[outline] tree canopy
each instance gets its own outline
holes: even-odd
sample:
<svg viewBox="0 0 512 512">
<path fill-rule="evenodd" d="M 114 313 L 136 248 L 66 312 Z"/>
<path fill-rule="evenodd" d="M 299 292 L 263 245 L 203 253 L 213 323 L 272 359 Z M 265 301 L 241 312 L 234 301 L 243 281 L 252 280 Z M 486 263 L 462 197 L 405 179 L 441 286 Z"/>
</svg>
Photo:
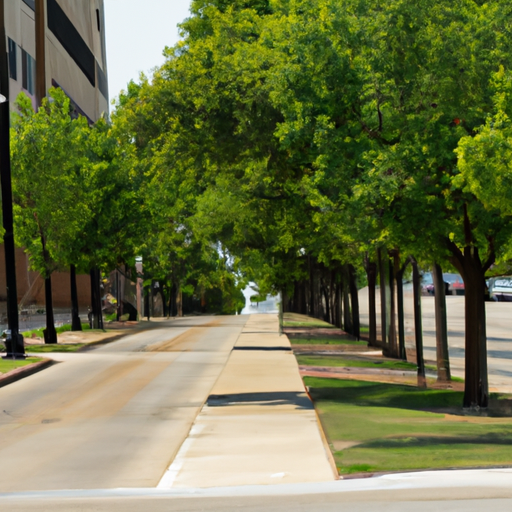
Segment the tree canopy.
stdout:
<svg viewBox="0 0 512 512">
<path fill-rule="evenodd" d="M 485 273 L 495 261 L 510 258 L 511 221 L 509 162 L 512 141 L 510 92 L 512 52 L 509 22 L 512 6 L 503 0 L 482 1 L 386 0 L 377 3 L 366 0 L 193 0 L 190 17 L 181 24 L 182 41 L 166 51 L 166 61 L 151 77 L 130 83 L 119 99 L 110 124 L 103 120 L 93 127 L 59 114 L 54 129 L 66 134 L 68 147 L 81 141 L 72 159 L 66 159 L 62 136 L 49 139 L 58 176 L 63 175 L 62 210 L 68 207 L 72 226 L 79 203 L 85 205 L 70 231 L 81 235 L 72 239 L 62 229 L 58 239 L 48 235 L 47 249 L 52 261 L 74 260 L 81 265 L 112 267 L 142 253 L 150 276 L 163 282 L 176 293 L 202 294 L 215 288 L 232 295 L 247 279 L 256 279 L 262 292 L 281 291 L 296 305 L 340 323 L 339 306 L 357 311 L 356 276 L 375 267 L 378 254 L 394 256 L 396 277 L 410 258 L 429 266 L 436 263 L 456 268 L 464 278 L 466 289 L 466 406 L 485 406 L 488 399 L 484 294 Z M 35 121 L 57 108 L 67 110 L 61 92 L 36 115 L 21 101 L 21 115 Z M 27 248 L 34 243 L 34 215 L 20 227 Z M 51 189 L 42 210 L 51 210 Z M 19 127 L 19 148 L 26 138 Z"/>
</svg>

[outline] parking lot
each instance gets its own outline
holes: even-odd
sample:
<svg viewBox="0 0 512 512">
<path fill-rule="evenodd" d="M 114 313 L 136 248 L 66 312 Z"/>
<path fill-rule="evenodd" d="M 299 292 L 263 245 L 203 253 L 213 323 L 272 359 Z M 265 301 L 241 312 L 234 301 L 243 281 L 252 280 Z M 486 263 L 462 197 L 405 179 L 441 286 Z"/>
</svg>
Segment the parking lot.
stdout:
<svg viewBox="0 0 512 512">
<path fill-rule="evenodd" d="M 487 325 L 489 384 L 492 390 L 498 390 L 512 393 L 512 302 L 486 302 Z M 452 376 L 464 377 L 464 296 L 446 296 L 447 306 L 448 340 Z M 424 350 L 425 360 L 436 361 L 434 296 L 422 296 L 422 315 Z M 404 306 L 406 346 L 414 348 L 414 327 L 412 285 L 404 285 Z M 362 325 L 368 325 L 368 291 L 365 287 L 359 293 L 361 321 Z M 376 296 L 377 306 L 377 326 L 380 331 L 380 294 L 378 289 Z"/>
</svg>

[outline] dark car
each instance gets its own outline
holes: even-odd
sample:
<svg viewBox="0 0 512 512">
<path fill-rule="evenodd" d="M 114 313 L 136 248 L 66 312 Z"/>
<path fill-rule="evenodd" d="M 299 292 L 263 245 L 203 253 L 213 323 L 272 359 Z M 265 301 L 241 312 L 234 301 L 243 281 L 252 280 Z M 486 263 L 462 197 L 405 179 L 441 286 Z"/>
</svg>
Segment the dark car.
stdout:
<svg viewBox="0 0 512 512">
<path fill-rule="evenodd" d="M 459 274 L 451 273 L 443 273 L 443 280 L 445 284 L 445 295 L 464 295 L 464 283 L 462 278 Z M 425 273 L 422 277 L 422 293 L 426 295 L 434 295 L 435 293 L 433 278 L 431 273 Z"/>
</svg>

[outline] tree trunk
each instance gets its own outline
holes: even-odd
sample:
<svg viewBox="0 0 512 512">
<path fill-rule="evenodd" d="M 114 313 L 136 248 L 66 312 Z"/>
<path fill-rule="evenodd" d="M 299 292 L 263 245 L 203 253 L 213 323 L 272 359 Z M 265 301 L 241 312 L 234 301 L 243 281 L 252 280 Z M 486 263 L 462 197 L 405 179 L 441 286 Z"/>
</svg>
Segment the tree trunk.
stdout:
<svg viewBox="0 0 512 512">
<path fill-rule="evenodd" d="M 485 291 L 484 278 L 484 273 L 475 260 L 469 256 L 470 261 L 464 273 L 465 293 L 465 330 L 466 334 L 465 345 L 465 381 L 464 408 L 487 408 L 489 396 L 488 386 L 487 363 L 486 332 L 486 318 L 484 296 Z"/>
<path fill-rule="evenodd" d="M 336 291 L 335 306 L 336 324 L 335 322 L 336 327 L 340 328 L 341 330 L 342 326 L 342 320 L 343 316 L 342 309 L 342 288 L 341 283 L 337 282 L 336 285 Z"/>
<path fill-rule="evenodd" d="M 310 272 L 309 279 L 309 310 L 308 312 L 309 316 L 314 317 L 315 313 L 315 306 L 314 308 L 315 300 L 314 274 L 313 267 L 311 260 L 311 257 L 308 257 L 309 267 L 309 274 Z"/>
<path fill-rule="evenodd" d="M 351 303 L 352 323 L 353 334 L 358 341 L 360 338 L 360 325 L 359 304 L 357 282 L 357 277 L 355 268 L 352 264 L 348 264 L 347 268 L 348 272 L 349 283 L 349 287 Z"/>
<path fill-rule="evenodd" d="M 175 301 L 173 301 L 175 288 L 171 280 L 170 284 L 169 293 L 169 298 L 168 311 L 169 317 L 173 317 L 174 316 L 173 312 L 174 306 Z"/>
<path fill-rule="evenodd" d="M 117 273 L 119 280 L 118 303 L 118 317 L 120 321 L 124 313 L 124 298 L 126 282 L 127 269 L 127 265 L 125 265 L 124 273 L 117 271 Z"/>
<path fill-rule="evenodd" d="M 305 280 L 300 281 L 300 293 L 299 306 L 298 313 L 303 314 L 307 314 L 307 285 Z"/>
<path fill-rule="evenodd" d="M 72 306 L 71 311 L 72 315 L 71 326 L 72 331 L 82 331 L 82 326 L 79 314 L 79 310 L 77 290 L 76 277 L 76 269 L 75 265 L 70 265 L 70 278 L 71 298 L 71 302 Z"/>
<path fill-rule="evenodd" d="M 392 260 L 388 256 L 389 280 L 390 297 L 389 308 L 389 323 L 388 338 L 389 342 L 388 355 L 393 358 L 399 358 L 397 334 L 396 311 L 395 286 L 395 274 Z"/>
<path fill-rule="evenodd" d="M 91 268 L 90 272 L 91 294 L 91 302 L 92 324 L 92 328 L 97 329 L 104 329 L 103 320 L 101 300 L 100 277 L 100 273 L 99 269 L 95 268 Z"/>
<path fill-rule="evenodd" d="M 120 284 L 119 272 L 116 268 L 115 272 L 116 280 L 116 319 L 119 323 L 121 316 L 121 309 L 122 301 L 121 303 Z"/>
<path fill-rule="evenodd" d="M 181 285 L 177 284 L 176 295 L 176 300 L 177 316 L 179 317 L 183 317 L 183 309 L 182 292 Z"/>
<path fill-rule="evenodd" d="M 411 258 L 413 270 L 413 289 L 414 311 L 415 338 L 417 365 L 417 377 L 418 387 L 425 388 L 426 386 L 425 370 L 423 354 L 423 341 L 422 324 L 421 301 L 421 287 L 419 269 L 415 259 Z"/>
<path fill-rule="evenodd" d="M 369 335 L 368 342 L 370 346 L 377 347 L 377 334 L 376 311 L 376 292 L 377 270 L 377 264 L 366 259 L 365 266 L 368 283 L 368 296 L 369 318 Z"/>
<path fill-rule="evenodd" d="M 406 360 L 405 337 L 404 305 L 403 284 L 403 271 L 399 271 L 396 276 L 397 296 L 398 330 L 398 357 L 403 360 Z"/>
<path fill-rule="evenodd" d="M 396 302 L 398 326 L 398 357 L 403 360 L 406 360 L 405 337 L 404 303 L 403 286 L 403 276 L 407 265 L 400 266 L 399 250 L 394 252 L 394 270 L 396 286 Z"/>
<path fill-rule="evenodd" d="M 465 386 L 463 407 L 475 409 L 488 407 L 489 396 L 487 364 L 486 329 L 485 290 L 485 272 L 495 259 L 492 251 L 485 265 L 481 262 L 477 248 L 468 245 L 461 251 L 452 243 L 448 242 L 448 246 L 453 255 L 452 262 L 462 275 L 465 288 Z"/>
<path fill-rule="evenodd" d="M 205 314 L 206 312 L 206 293 L 204 288 L 201 288 L 201 313 Z"/>
<path fill-rule="evenodd" d="M 349 334 L 353 335 L 352 315 L 351 311 L 350 300 L 350 292 L 348 280 L 348 274 L 346 264 L 343 269 L 342 291 L 343 295 L 343 330 Z"/>
<path fill-rule="evenodd" d="M 152 299 L 151 294 L 151 286 L 149 287 L 145 287 L 144 294 L 144 303 L 145 317 L 146 315 L 148 321 L 150 321 L 151 311 L 151 305 Z"/>
<path fill-rule="evenodd" d="M 323 294 L 325 303 L 325 311 L 323 320 L 328 323 L 331 323 L 330 318 L 330 304 L 328 288 L 326 284 L 325 285 L 325 281 L 322 277 L 321 282 L 321 290 Z"/>
<path fill-rule="evenodd" d="M 55 325 L 53 306 L 52 287 L 51 276 L 48 276 L 45 280 L 45 297 L 46 319 L 46 327 L 43 331 L 45 344 L 57 344 L 57 334 L 55 329 Z"/>
<path fill-rule="evenodd" d="M 332 325 L 336 325 L 336 309 L 335 305 L 336 297 L 336 286 L 335 271 L 331 269 L 330 276 L 329 294 L 330 308 L 330 322 Z"/>
<path fill-rule="evenodd" d="M 387 279 L 389 267 L 387 264 L 387 259 L 383 255 L 383 250 L 379 249 L 378 250 L 379 273 L 381 302 L 381 346 L 384 352 L 388 347 L 388 331 L 389 323 L 388 319 L 389 309 L 387 303 Z"/>
<path fill-rule="evenodd" d="M 443 278 L 442 268 L 435 262 L 432 271 L 434 287 L 435 303 L 436 344 L 437 362 L 437 381 L 451 381 L 448 346 L 447 321 L 447 315 L 445 291 L 445 286 Z"/>
</svg>

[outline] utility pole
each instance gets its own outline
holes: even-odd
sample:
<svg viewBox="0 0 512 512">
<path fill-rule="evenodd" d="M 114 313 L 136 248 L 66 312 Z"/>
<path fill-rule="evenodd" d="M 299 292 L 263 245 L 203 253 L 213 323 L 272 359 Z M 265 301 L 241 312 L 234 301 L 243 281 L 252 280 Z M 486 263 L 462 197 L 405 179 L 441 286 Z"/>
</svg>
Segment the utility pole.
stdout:
<svg viewBox="0 0 512 512">
<path fill-rule="evenodd" d="M 10 150 L 10 118 L 9 95 L 9 74 L 7 44 L 5 25 L 4 0 L 0 0 L 0 93 L 3 97 L 0 103 L 0 179 L 4 235 L 4 240 L 6 275 L 8 325 L 10 333 L 6 340 L 6 358 L 25 359 L 23 336 L 19 333 L 19 325 L 15 261 L 15 251 L 13 223 L 12 194 Z"/>
<path fill-rule="evenodd" d="M 36 69 L 35 92 L 37 109 L 40 108 L 43 99 L 46 95 L 46 77 L 45 68 L 46 64 L 45 45 L 45 0 L 36 0 L 35 19 L 35 32 L 36 54 Z"/>
</svg>

